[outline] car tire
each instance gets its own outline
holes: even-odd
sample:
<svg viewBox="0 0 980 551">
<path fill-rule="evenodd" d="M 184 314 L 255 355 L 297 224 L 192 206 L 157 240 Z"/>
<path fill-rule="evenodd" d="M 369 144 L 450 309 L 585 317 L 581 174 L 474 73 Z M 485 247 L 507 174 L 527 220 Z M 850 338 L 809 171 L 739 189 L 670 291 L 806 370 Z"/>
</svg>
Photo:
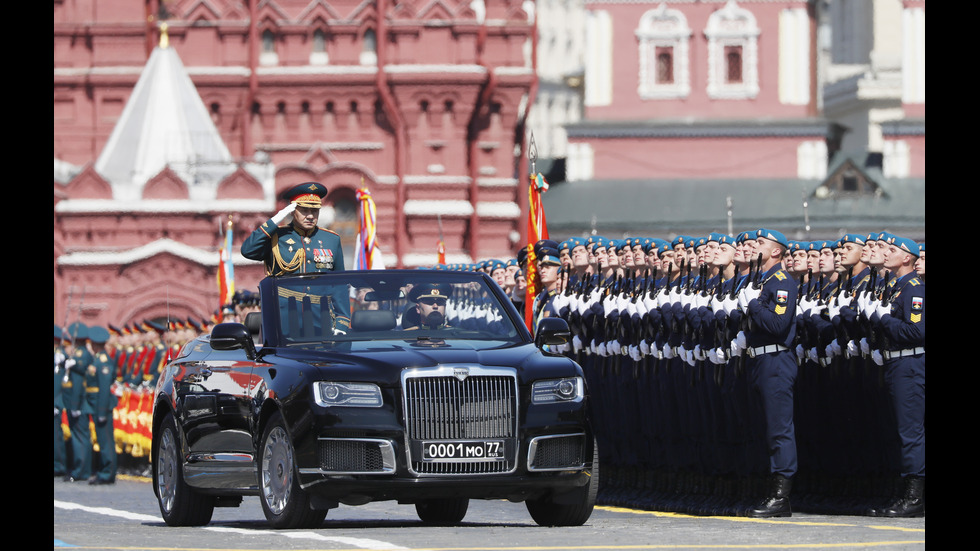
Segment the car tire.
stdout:
<svg viewBox="0 0 980 551">
<path fill-rule="evenodd" d="M 465 516 L 468 508 L 469 498 L 445 498 L 443 499 L 429 499 L 417 502 L 415 505 L 418 516 L 424 523 L 440 525 L 450 525 L 460 523 Z"/>
<path fill-rule="evenodd" d="M 173 415 L 168 413 L 162 422 L 152 441 L 151 454 L 155 489 L 162 517 L 168 526 L 200 526 L 209 524 L 213 514 L 215 503 L 214 497 L 201 494 L 186 484 L 183 478 L 181 444 L 180 438 Z"/>
<path fill-rule="evenodd" d="M 526 501 L 526 506 L 534 521 L 540 526 L 579 526 L 585 523 L 590 517 L 594 508 L 599 484 L 599 465 L 598 450 L 594 443 L 593 448 L 594 452 L 591 473 L 587 484 L 570 492 L 557 497 L 553 495 L 537 499 L 530 499 Z"/>
<path fill-rule="evenodd" d="M 286 529 L 319 527 L 327 514 L 327 510 L 318 510 L 310 508 L 310 499 L 307 493 L 300 488 L 294 457 L 294 448 L 286 426 L 279 412 L 275 412 L 269 420 L 263 433 L 259 451 L 259 475 L 260 499 L 265 516 L 272 527 Z"/>
</svg>

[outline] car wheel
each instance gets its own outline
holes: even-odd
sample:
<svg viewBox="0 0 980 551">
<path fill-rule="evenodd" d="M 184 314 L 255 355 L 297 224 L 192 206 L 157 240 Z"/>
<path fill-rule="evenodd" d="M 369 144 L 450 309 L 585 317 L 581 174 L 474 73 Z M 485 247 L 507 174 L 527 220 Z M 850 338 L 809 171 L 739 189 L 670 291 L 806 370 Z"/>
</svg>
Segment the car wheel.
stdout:
<svg viewBox="0 0 980 551">
<path fill-rule="evenodd" d="M 444 499 L 431 499 L 420 501 L 416 503 L 416 510 L 419 517 L 424 523 L 446 525 L 459 523 L 465 516 L 468 508 L 469 498 L 446 498 Z"/>
<path fill-rule="evenodd" d="M 599 482 L 599 462 L 597 446 L 593 445 L 594 450 L 591 475 L 587 484 L 570 492 L 556 496 L 552 495 L 544 498 L 526 500 L 526 507 L 536 523 L 542 526 L 579 526 L 585 523 L 590 517 L 594 508 Z"/>
<path fill-rule="evenodd" d="M 167 414 L 152 441 L 151 457 L 154 468 L 154 482 L 160 510 L 164 521 L 171 526 L 201 526 L 209 523 L 213 513 L 215 501 L 213 497 L 200 494 L 184 482 L 183 475 L 179 434 L 172 414 Z"/>
<path fill-rule="evenodd" d="M 270 418 L 262 437 L 260 452 L 260 477 L 261 501 L 265 517 L 274 528 L 313 528 L 321 525 L 328 511 L 311 509 L 309 496 L 300 488 L 295 466 L 294 451 L 292 442 L 280 413 L 277 412 Z"/>
</svg>

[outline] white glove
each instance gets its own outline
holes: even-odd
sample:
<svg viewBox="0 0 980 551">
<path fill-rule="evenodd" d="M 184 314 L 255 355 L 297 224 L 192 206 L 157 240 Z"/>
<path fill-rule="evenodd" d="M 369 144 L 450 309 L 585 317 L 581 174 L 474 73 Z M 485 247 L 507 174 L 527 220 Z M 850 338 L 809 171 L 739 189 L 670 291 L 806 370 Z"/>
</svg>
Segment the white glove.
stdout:
<svg viewBox="0 0 980 551">
<path fill-rule="evenodd" d="M 76 365 L 76 361 L 72 358 L 68 358 L 65 363 L 65 365 L 66 369 L 70 369 L 74 366 Z"/>
<path fill-rule="evenodd" d="M 739 295 L 738 303 L 740 308 L 744 311 L 747 311 L 747 307 L 749 303 L 753 300 L 758 298 L 761 294 L 761 289 L 751 288 L 753 287 L 748 287 L 742 291 Z"/>
<path fill-rule="evenodd" d="M 847 344 L 846 349 L 848 356 L 858 356 L 860 353 L 860 348 L 858 344 L 854 340 L 850 340 Z"/>
<path fill-rule="evenodd" d="M 714 354 L 716 357 L 717 363 L 720 365 L 727 363 L 727 357 L 726 359 L 725 349 L 721 347 L 717 347 Z"/>
<path fill-rule="evenodd" d="M 877 350 L 876 350 L 872 352 L 872 358 L 875 363 L 880 366 L 883 365 L 883 357 L 881 351 Z"/>
<path fill-rule="evenodd" d="M 644 355 L 649 355 L 651 351 L 650 348 L 649 343 L 645 340 L 647 339 L 641 339 L 639 344 L 639 348 L 640 352 Z"/>
<path fill-rule="evenodd" d="M 610 355 L 607 351 L 605 342 L 603 342 L 598 345 L 596 349 L 598 354 L 604 357 L 608 357 Z"/>
<path fill-rule="evenodd" d="M 665 344 L 663 348 L 663 355 L 664 359 L 673 359 L 676 355 L 673 349 L 669 344 Z"/>
<path fill-rule="evenodd" d="M 827 356 L 837 356 L 841 354 L 842 350 L 840 345 L 837 339 L 835 337 L 827 347 L 828 352 Z"/>
<path fill-rule="evenodd" d="M 66 357 L 64 354 L 59 351 L 54 354 L 54 364 L 57 365 L 64 361 L 65 361 Z"/>
<path fill-rule="evenodd" d="M 735 341 L 739 349 L 743 350 L 747 348 L 746 339 L 744 331 L 739 331 L 736 336 Z"/>
<path fill-rule="evenodd" d="M 808 316 L 816 304 L 816 300 L 811 300 L 805 297 L 801 297 L 799 301 L 798 313 L 804 316 Z"/>
<path fill-rule="evenodd" d="M 284 221 L 288 217 L 293 214 L 296 208 L 296 203 L 290 202 L 281 210 L 272 217 L 272 221 L 277 225 Z"/>
<path fill-rule="evenodd" d="M 850 295 L 838 295 L 836 302 L 837 306 L 841 307 L 850 305 L 854 297 Z"/>
<path fill-rule="evenodd" d="M 840 311 L 842 306 L 836 301 L 832 301 L 827 307 L 828 315 L 832 318 L 839 316 Z"/>
<path fill-rule="evenodd" d="M 720 299 L 716 296 L 712 296 L 709 303 L 711 311 L 716 314 L 720 311 L 724 310 L 724 299 Z"/>
<path fill-rule="evenodd" d="M 866 355 L 870 353 L 870 350 L 869 345 L 866 338 L 862 338 L 860 341 L 860 349 L 862 353 Z"/>
<path fill-rule="evenodd" d="M 737 344 L 737 340 L 732 340 L 730 344 L 730 357 L 736 357 L 740 355 L 742 348 L 739 348 Z"/>
<path fill-rule="evenodd" d="M 886 305 L 879 302 L 876 308 L 875 312 L 880 318 L 886 314 L 890 314 L 891 310 L 890 304 Z"/>
<path fill-rule="evenodd" d="M 795 351 L 797 356 L 799 360 L 803 360 L 806 356 L 806 354 L 802 344 L 798 344 L 796 347 Z"/>
<path fill-rule="evenodd" d="M 734 310 L 737 308 L 737 298 L 732 298 L 727 295 L 723 302 L 726 314 L 730 314 Z"/>
<path fill-rule="evenodd" d="M 812 361 L 816 363 L 819 359 L 819 356 L 816 348 L 814 347 L 807 350 L 807 358 Z"/>
<path fill-rule="evenodd" d="M 583 347 L 583 344 L 580 337 L 576 334 L 572 339 L 572 343 L 575 354 L 581 351 Z"/>
<path fill-rule="evenodd" d="M 336 335 L 344 335 L 348 334 L 346 332 L 342 330 L 337 328 L 333 328 L 333 334 Z"/>
<path fill-rule="evenodd" d="M 635 361 L 639 362 L 642 358 L 639 347 L 635 345 L 629 345 L 629 356 Z"/>
</svg>

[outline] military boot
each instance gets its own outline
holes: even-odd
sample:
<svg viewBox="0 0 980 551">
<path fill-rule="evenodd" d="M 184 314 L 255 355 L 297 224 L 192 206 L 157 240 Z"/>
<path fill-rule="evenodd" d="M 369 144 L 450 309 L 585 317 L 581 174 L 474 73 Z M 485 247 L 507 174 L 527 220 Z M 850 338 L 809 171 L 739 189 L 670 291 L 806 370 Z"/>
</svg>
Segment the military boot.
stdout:
<svg viewBox="0 0 980 551">
<path fill-rule="evenodd" d="M 792 480 L 780 474 L 773 474 L 770 481 L 770 489 L 769 496 L 756 506 L 746 511 L 746 516 L 756 518 L 785 517 L 791 516 L 791 507 L 789 498 L 792 486 Z"/>
<path fill-rule="evenodd" d="M 900 499 L 890 506 L 879 512 L 879 516 L 888 517 L 917 517 L 924 516 L 925 502 L 925 484 L 924 477 L 910 476 L 905 478 L 905 493 Z"/>
</svg>

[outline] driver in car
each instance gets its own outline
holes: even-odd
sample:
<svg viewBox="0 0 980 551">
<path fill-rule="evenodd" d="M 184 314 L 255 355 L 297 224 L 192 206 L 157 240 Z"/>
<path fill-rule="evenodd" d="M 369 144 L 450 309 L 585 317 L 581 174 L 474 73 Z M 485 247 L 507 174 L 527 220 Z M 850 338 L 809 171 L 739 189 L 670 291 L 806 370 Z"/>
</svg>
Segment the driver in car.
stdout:
<svg viewBox="0 0 980 551">
<path fill-rule="evenodd" d="M 451 327 L 446 323 L 446 315 L 447 301 L 453 290 L 452 286 L 448 284 L 421 284 L 413 287 L 409 293 L 408 299 L 416 304 L 405 315 L 406 322 L 404 326 L 405 330 L 432 329 L 443 329 Z"/>
</svg>

